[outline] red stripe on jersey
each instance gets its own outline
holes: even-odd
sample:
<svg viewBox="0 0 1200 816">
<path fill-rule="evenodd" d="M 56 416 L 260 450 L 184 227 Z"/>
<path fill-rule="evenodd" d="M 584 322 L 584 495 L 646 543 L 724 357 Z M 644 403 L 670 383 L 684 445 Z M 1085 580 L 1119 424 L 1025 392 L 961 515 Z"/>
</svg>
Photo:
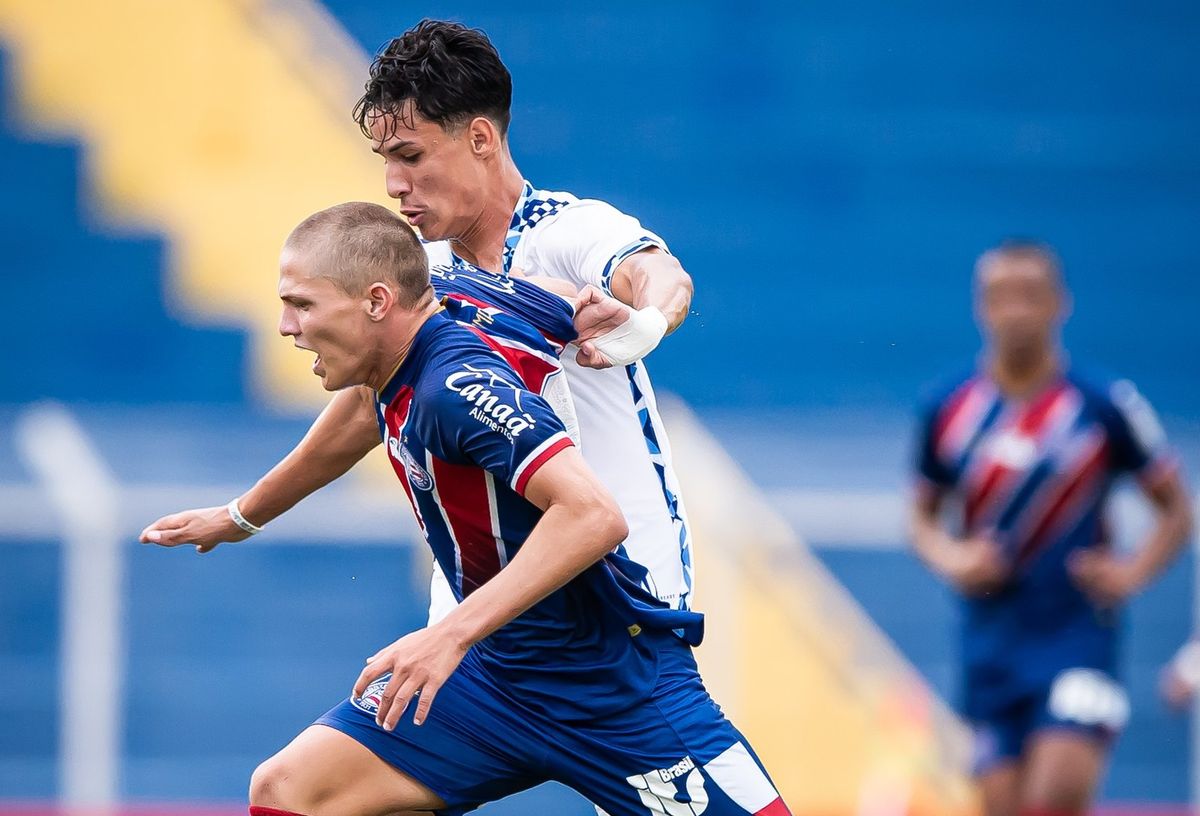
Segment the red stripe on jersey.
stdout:
<svg viewBox="0 0 1200 816">
<path fill-rule="evenodd" d="M 561 370 L 558 365 L 548 362 L 533 352 L 502 344 L 482 330 L 472 326 L 469 328 L 491 348 L 501 355 L 515 371 L 529 390 L 537 394 L 541 393 L 548 378 L 553 374 Z"/>
<path fill-rule="evenodd" d="M 1059 400 L 1065 397 L 1069 390 L 1068 384 L 1063 382 L 1052 388 L 1029 405 L 1018 423 L 1019 430 L 1027 434 L 1040 430 L 1042 423 L 1051 415 Z"/>
<path fill-rule="evenodd" d="M 765 807 L 755 812 L 753 816 L 791 816 L 791 813 L 780 796 Z"/>
<path fill-rule="evenodd" d="M 570 438 L 564 435 L 561 439 L 550 445 L 530 462 L 518 476 L 514 489 L 519 495 L 524 496 L 526 487 L 531 477 L 548 461 L 555 455 L 564 449 L 570 447 L 574 444 Z"/>
<path fill-rule="evenodd" d="M 1108 459 L 1108 447 L 1107 442 L 1100 444 L 1072 478 L 1061 487 L 1058 497 L 1050 506 L 1043 517 L 1026 540 L 1021 544 L 1017 559 L 1019 563 L 1026 561 L 1040 550 L 1051 532 L 1063 528 L 1063 522 L 1072 517 L 1071 509 L 1080 505 L 1082 499 L 1087 498 L 1087 488 L 1094 487 L 1098 479 L 1103 479 Z"/>
<path fill-rule="evenodd" d="M 972 378 L 953 393 L 942 408 L 935 423 L 934 436 L 935 446 L 940 447 L 944 435 L 957 414 L 963 406 L 969 394 L 980 382 L 980 378 Z"/>
<path fill-rule="evenodd" d="M 491 523 L 490 502 L 485 471 L 474 465 L 459 465 L 446 462 L 430 455 L 431 468 L 438 499 L 454 540 L 458 548 L 462 571 L 462 592 L 465 597 L 499 572 L 501 566 Z"/>
</svg>

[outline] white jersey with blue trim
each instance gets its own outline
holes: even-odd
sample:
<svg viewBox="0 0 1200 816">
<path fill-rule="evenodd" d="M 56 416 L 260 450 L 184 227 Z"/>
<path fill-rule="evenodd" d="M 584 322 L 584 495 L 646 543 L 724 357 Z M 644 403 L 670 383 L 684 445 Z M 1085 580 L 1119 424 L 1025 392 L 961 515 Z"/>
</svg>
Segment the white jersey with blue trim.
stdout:
<svg viewBox="0 0 1200 816">
<path fill-rule="evenodd" d="M 582 455 L 604 484 L 613 493 L 631 529 L 624 547 L 629 558 L 647 569 L 646 589 L 677 610 L 690 608 L 693 579 L 692 539 L 676 475 L 672 467 L 670 448 L 644 362 L 602 370 L 580 367 L 574 360 L 573 349 L 561 358 L 578 416 Z M 529 274 L 564 279 L 580 288 L 591 283 L 611 294 L 611 279 L 619 263 L 637 252 L 653 247 L 668 251 L 665 242 L 634 218 L 601 201 L 580 199 L 568 193 L 537 190 L 527 181 L 510 223 L 504 251 L 505 274 L 515 267 Z M 459 266 L 466 263 L 454 255 L 448 241 L 425 243 L 431 267 Z M 445 613 L 435 596 L 432 617 Z"/>
</svg>

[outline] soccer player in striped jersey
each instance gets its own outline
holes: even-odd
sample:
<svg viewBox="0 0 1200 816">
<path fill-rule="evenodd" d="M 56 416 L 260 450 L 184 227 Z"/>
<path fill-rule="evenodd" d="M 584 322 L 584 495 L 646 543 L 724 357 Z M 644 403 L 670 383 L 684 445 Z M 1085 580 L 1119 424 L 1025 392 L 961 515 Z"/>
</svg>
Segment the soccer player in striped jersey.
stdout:
<svg viewBox="0 0 1200 816">
<path fill-rule="evenodd" d="M 621 311 L 593 308 L 580 311 L 578 349 L 564 356 L 563 363 L 577 410 L 583 456 L 616 498 L 631 530 L 626 545 L 630 557 L 646 568 L 645 587 L 678 610 L 690 608 L 693 576 L 692 539 L 665 431 L 643 357 L 686 318 L 692 294 L 692 281 L 661 238 L 607 203 L 537 188 L 523 178 L 510 153 L 507 138 L 512 91 L 510 74 L 486 36 L 459 24 L 426 20 L 390 43 L 373 63 L 367 90 L 356 111 L 358 121 L 383 161 L 388 193 L 400 202 L 400 212 L 421 232 L 435 278 L 480 269 L 507 278 L 518 270 L 581 291 L 581 303 L 599 308 L 600 292 L 629 307 Z M 236 501 L 247 519 L 260 527 L 350 468 L 379 442 L 371 396 L 364 389 L 347 389 L 337 394 L 296 449 Z M 222 542 L 246 538 L 223 506 L 178 512 L 157 521 L 147 530 L 165 541 L 194 543 L 202 553 Z M 452 608 L 453 597 L 435 570 L 431 621 Z"/>
<path fill-rule="evenodd" d="M 381 434 L 412 511 L 458 602 L 443 619 L 376 652 L 356 680 L 352 693 L 257 770 L 251 784 L 250 816 L 390 816 L 421 811 L 453 816 L 552 779 L 571 786 L 611 816 L 665 815 L 788 816 L 788 811 L 750 747 L 705 691 L 690 650 L 702 637 L 702 615 L 667 605 L 639 587 L 642 569 L 620 554 L 627 527 L 613 498 L 588 468 L 552 407 L 529 386 L 542 387 L 555 346 L 529 325 L 462 300 L 446 305 L 435 297 L 424 253 L 412 229 L 384 207 L 347 203 L 313 215 L 292 231 L 280 259 L 281 334 L 318 356 L 313 369 L 328 391 L 361 384 L 371 388 Z M 490 318 L 505 324 L 481 331 Z"/>
<path fill-rule="evenodd" d="M 1070 303 L 1055 253 L 1039 243 L 1011 240 L 983 254 L 976 267 L 976 308 L 986 347 L 978 369 L 943 389 L 925 412 L 921 423 L 912 532 L 917 555 L 965 597 L 962 641 L 964 713 L 974 728 L 976 769 L 989 816 L 1065 816 L 1085 813 L 1100 780 L 1109 748 L 1129 715 L 1127 697 L 1117 678 L 1117 608 L 1158 574 L 1180 550 L 1192 525 L 1186 488 L 1154 412 L 1129 381 L 1108 382 L 1083 375 L 1061 350 L 1059 333 Z M 1121 475 L 1133 474 L 1158 520 L 1135 554 L 1115 554 L 1104 515 L 1112 487 Z M 950 498 L 956 508 L 952 524 L 943 521 Z"/>
</svg>

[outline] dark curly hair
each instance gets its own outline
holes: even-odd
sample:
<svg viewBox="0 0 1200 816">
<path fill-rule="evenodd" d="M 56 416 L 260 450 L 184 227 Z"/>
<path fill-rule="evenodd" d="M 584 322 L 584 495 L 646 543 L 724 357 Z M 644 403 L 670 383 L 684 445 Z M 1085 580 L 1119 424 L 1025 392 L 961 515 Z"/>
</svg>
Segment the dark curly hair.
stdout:
<svg viewBox="0 0 1200 816">
<path fill-rule="evenodd" d="M 507 133 L 512 95 L 511 76 L 495 48 L 482 31 L 453 22 L 425 19 L 402 35 L 391 40 L 372 62 L 364 93 L 355 106 L 353 116 L 364 134 L 370 138 L 370 122 L 379 115 L 389 115 L 412 127 L 411 115 L 406 118 L 406 103 L 410 100 L 422 116 L 446 129 L 461 127 L 476 116 L 485 116 L 494 122 L 502 134 Z"/>
</svg>

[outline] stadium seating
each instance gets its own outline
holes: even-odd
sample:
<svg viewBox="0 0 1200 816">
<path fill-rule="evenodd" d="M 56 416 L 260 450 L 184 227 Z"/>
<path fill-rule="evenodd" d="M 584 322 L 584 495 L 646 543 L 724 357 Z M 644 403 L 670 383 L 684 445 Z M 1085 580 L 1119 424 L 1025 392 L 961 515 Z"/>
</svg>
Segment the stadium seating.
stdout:
<svg viewBox="0 0 1200 816">
<path fill-rule="evenodd" d="M 619 4 L 590 10 L 433 1 L 421 13 L 460 18 L 491 33 L 516 78 L 513 150 L 532 181 L 610 200 L 665 236 L 697 281 L 696 315 L 650 361 L 658 383 L 697 407 L 758 483 L 782 493 L 803 476 L 831 488 L 904 489 L 904 458 L 889 446 L 848 465 L 835 454 L 862 441 L 850 419 L 815 430 L 814 416 L 870 416 L 875 431 L 893 440 L 906 435 L 910 408 L 924 382 L 970 362 L 978 341 L 970 317 L 970 266 L 980 248 L 1008 233 L 1041 235 L 1061 248 L 1077 298 L 1067 342 L 1075 356 L 1132 377 L 1170 419 L 1196 419 L 1194 225 L 1200 222 L 1196 50 L 1200 12 L 1189 4 L 983 9 L 867 1 L 846 5 Z M 304 362 L 274 336 L 273 262 L 284 233 L 302 214 L 342 199 L 383 200 L 379 167 L 350 123 L 343 45 L 311 42 L 307 2 L 82 2 L 68 20 L 37 0 L 0 4 L 0 255 L 10 303 L 0 330 L 7 371 L 0 385 L 0 489 L 28 483 L 9 434 L 25 403 L 53 397 L 72 405 L 141 502 L 125 509 L 130 530 L 194 492 L 217 501 L 243 486 L 296 438 L 306 424 L 263 409 L 307 410 L 321 399 Z M 246 770 L 345 690 L 344 671 L 387 636 L 422 619 L 424 559 L 390 515 L 372 536 L 332 542 L 293 527 L 265 547 L 230 548 L 209 560 L 129 546 L 124 796 L 132 800 L 238 800 L 244 793 Z M 56 793 L 58 585 L 62 568 L 53 536 L 22 533 L 0 519 L 0 798 L 47 799 Z M 1188 633 L 1192 561 L 1186 560 L 1131 609 L 1126 665 L 1135 713 L 1104 792 L 1108 802 L 1184 803 L 1191 757 L 1184 721 L 1170 717 L 1155 699 L 1156 667 Z M 955 696 L 953 604 L 903 549 L 901 531 L 865 551 L 818 537 L 815 551 L 943 697 Z M 368 52 L 417 20 L 409 4 L 327 0 L 327 10 Z M 1175 421 L 1186 456 L 1195 462 L 1195 426 Z M 579 801 L 551 790 L 544 802 L 585 815 Z M 724 377 L 696 377 L 697 361 Z M 754 450 L 795 450 L 795 460 Z"/>
</svg>

